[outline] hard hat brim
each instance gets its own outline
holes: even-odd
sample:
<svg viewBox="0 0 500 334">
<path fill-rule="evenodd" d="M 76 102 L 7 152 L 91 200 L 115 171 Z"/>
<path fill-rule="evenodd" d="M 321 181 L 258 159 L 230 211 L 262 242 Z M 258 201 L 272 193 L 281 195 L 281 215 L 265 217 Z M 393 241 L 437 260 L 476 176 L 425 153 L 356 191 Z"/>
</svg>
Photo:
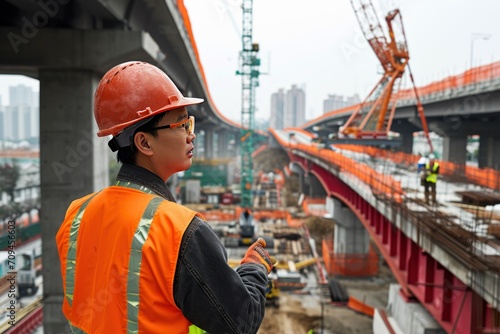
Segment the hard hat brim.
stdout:
<svg viewBox="0 0 500 334">
<path fill-rule="evenodd" d="M 174 103 L 171 103 L 150 113 L 145 114 L 145 115 L 125 123 L 122 123 L 113 127 L 101 130 L 97 132 L 97 137 L 102 137 L 110 135 L 116 136 L 124 129 L 140 121 L 158 114 L 172 110 L 197 104 L 203 103 L 205 99 L 188 97 L 184 97 Z"/>
</svg>

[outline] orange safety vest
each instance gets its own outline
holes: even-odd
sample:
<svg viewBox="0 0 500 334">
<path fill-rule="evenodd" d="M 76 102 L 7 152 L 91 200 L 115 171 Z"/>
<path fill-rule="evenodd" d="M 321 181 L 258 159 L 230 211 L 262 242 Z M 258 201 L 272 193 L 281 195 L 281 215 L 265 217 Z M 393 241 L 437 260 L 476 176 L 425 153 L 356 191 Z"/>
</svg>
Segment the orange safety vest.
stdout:
<svg viewBox="0 0 500 334">
<path fill-rule="evenodd" d="M 197 213 L 187 208 L 154 195 L 148 188 L 127 182 L 118 181 L 117 186 L 111 186 L 98 193 L 91 194 L 72 202 L 56 237 L 60 260 L 64 292 L 63 311 L 73 332 L 78 333 L 154 333 L 187 334 L 190 323 L 175 304 L 173 288 L 179 249 L 183 235 L 187 227 Z"/>
</svg>

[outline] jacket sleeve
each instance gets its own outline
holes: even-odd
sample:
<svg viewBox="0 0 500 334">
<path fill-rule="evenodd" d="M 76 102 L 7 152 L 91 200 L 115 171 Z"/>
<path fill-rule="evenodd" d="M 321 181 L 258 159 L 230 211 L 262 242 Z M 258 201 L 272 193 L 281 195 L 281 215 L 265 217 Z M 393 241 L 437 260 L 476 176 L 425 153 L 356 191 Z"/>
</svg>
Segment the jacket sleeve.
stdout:
<svg viewBox="0 0 500 334">
<path fill-rule="evenodd" d="M 184 234 L 179 255 L 174 283 L 174 298 L 177 305 L 188 320 L 200 328 L 212 334 L 256 334 L 262 322 L 265 310 L 265 297 L 267 285 L 267 272 L 264 266 L 256 264 L 246 264 L 239 266 L 236 270 L 227 265 L 227 253 L 220 240 L 208 224 L 196 216 Z"/>
</svg>

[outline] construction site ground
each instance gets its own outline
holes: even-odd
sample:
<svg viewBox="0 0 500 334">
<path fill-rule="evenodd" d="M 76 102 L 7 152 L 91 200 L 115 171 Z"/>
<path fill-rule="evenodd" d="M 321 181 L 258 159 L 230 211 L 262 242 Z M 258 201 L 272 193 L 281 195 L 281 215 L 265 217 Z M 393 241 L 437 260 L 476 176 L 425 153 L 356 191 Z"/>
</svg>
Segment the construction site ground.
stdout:
<svg viewBox="0 0 500 334">
<path fill-rule="evenodd" d="M 287 273 L 300 273 L 302 286 L 295 287 L 295 283 L 283 282 L 279 294 L 279 308 L 270 304 L 266 308 L 265 318 L 257 334 L 304 334 L 313 329 L 315 333 L 329 334 L 372 333 L 372 317 L 348 308 L 347 303 L 333 302 L 329 291 L 328 277 L 321 277 L 320 271 L 325 271 L 321 256 L 322 239 L 333 237 L 334 227 L 332 220 L 305 215 L 297 205 L 299 197 L 297 178 L 293 175 L 286 178 L 285 185 L 281 192 L 277 189 L 278 196 L 258 196 L 254 198 L 253 213 L 255 217 L 255 234 L 253 240 L 262 236 L 269 242 L 267 250 L 278 259 L 277 272 L 283 272 L 284 281 L 288 279 Z M 389 285 L 396 282 L 390 271 L 379 255 L 380 262 L 378 274 L 371 277 L 334 277 L 344 288 L 348 295 L 372 307 L 385 309 L 387 305 Z M 203 213 L 221 238 L 227 250 L 230 265 L 237 266 L 249 245 L 242 245 L 236 216 L 229 222 L 222 217 L 231 216 L 235 208 L 222 206 L 217 210 L 204 210 L 200 207 L 194 208 Z M 281 150 L 271 149 L 263 152 L 255 161 L 256 169 L 267 173 L 288 164 L 288 158 Z M 279 209 L 291 214 L 296 225 L 292 226 L 285 219 L 276 217 L 264 218 L 268 211 Z M 257 189 L 265 189 L 264 193 L 274 192 L 273 187 L 265 187 L 261 184 L 257 184 Z M 320 284 L 322 278 L 326 284 Z M 277 199 L 282 199 L 278 204 Z"/>
<path fill-rule="evenodd" d="M 308 291 L 306 287 L 303 291 L 283 291 L 280 296 L 280 307 L 276 308 L 271 306 L 266 308 L 266 314 L 258 334 L 292 334 L 307 333 L 309 329 L 314 329 L 315 333 L 334 334 L 372 333 L 372 317 L 362 314 L 350 309 L 344 304 L 330 302 L 330 298 L 316 288 Z M 376 277 L 366 278 L 336 278 L 347 290 L 348 294 L 373 307 L 385 309 L 387 302 L 389 285 L 395 282 L 394 277 L 386 265 L 381 263 L 379 273 Z"/>
</svg>

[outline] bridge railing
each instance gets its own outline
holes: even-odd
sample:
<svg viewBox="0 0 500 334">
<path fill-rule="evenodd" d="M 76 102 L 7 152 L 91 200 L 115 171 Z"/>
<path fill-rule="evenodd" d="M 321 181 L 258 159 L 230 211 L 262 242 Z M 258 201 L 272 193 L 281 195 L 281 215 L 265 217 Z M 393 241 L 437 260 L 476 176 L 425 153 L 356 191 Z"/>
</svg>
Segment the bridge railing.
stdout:
<svg viewBox="0 0 500 334">
<path fill-rule="evenodd" d="M 440 174 L 445 175 L 456 180 L 466 181 L 478 185 L 489 188 L 493 190 L 500 190 L 500 171 L 490 168 L 481 168 L 444 161 L 439 161 L 440 167 Z M 420 156 L 401 152 L 394 152 L 373 147 L 359 145 L 345 144 L 338 144 L 337 148 L 366 154 L 372 157 L 384 158 L 390 160 L 399 165 L 416 166 Z"/>
<path fill-rule="evenodd" d="M 500 62 L 493 63 L 473 68 L 457 75 L 447 77 L 441 80 L 417 88 L 417 91 L 423 102 L 447 98 L 500 88 Z M 413 89 L 405 89 L 398 92 L 397 96 L 399 105 L 408 105 L 415 104 L 415 97 Z"/>
</svg>

